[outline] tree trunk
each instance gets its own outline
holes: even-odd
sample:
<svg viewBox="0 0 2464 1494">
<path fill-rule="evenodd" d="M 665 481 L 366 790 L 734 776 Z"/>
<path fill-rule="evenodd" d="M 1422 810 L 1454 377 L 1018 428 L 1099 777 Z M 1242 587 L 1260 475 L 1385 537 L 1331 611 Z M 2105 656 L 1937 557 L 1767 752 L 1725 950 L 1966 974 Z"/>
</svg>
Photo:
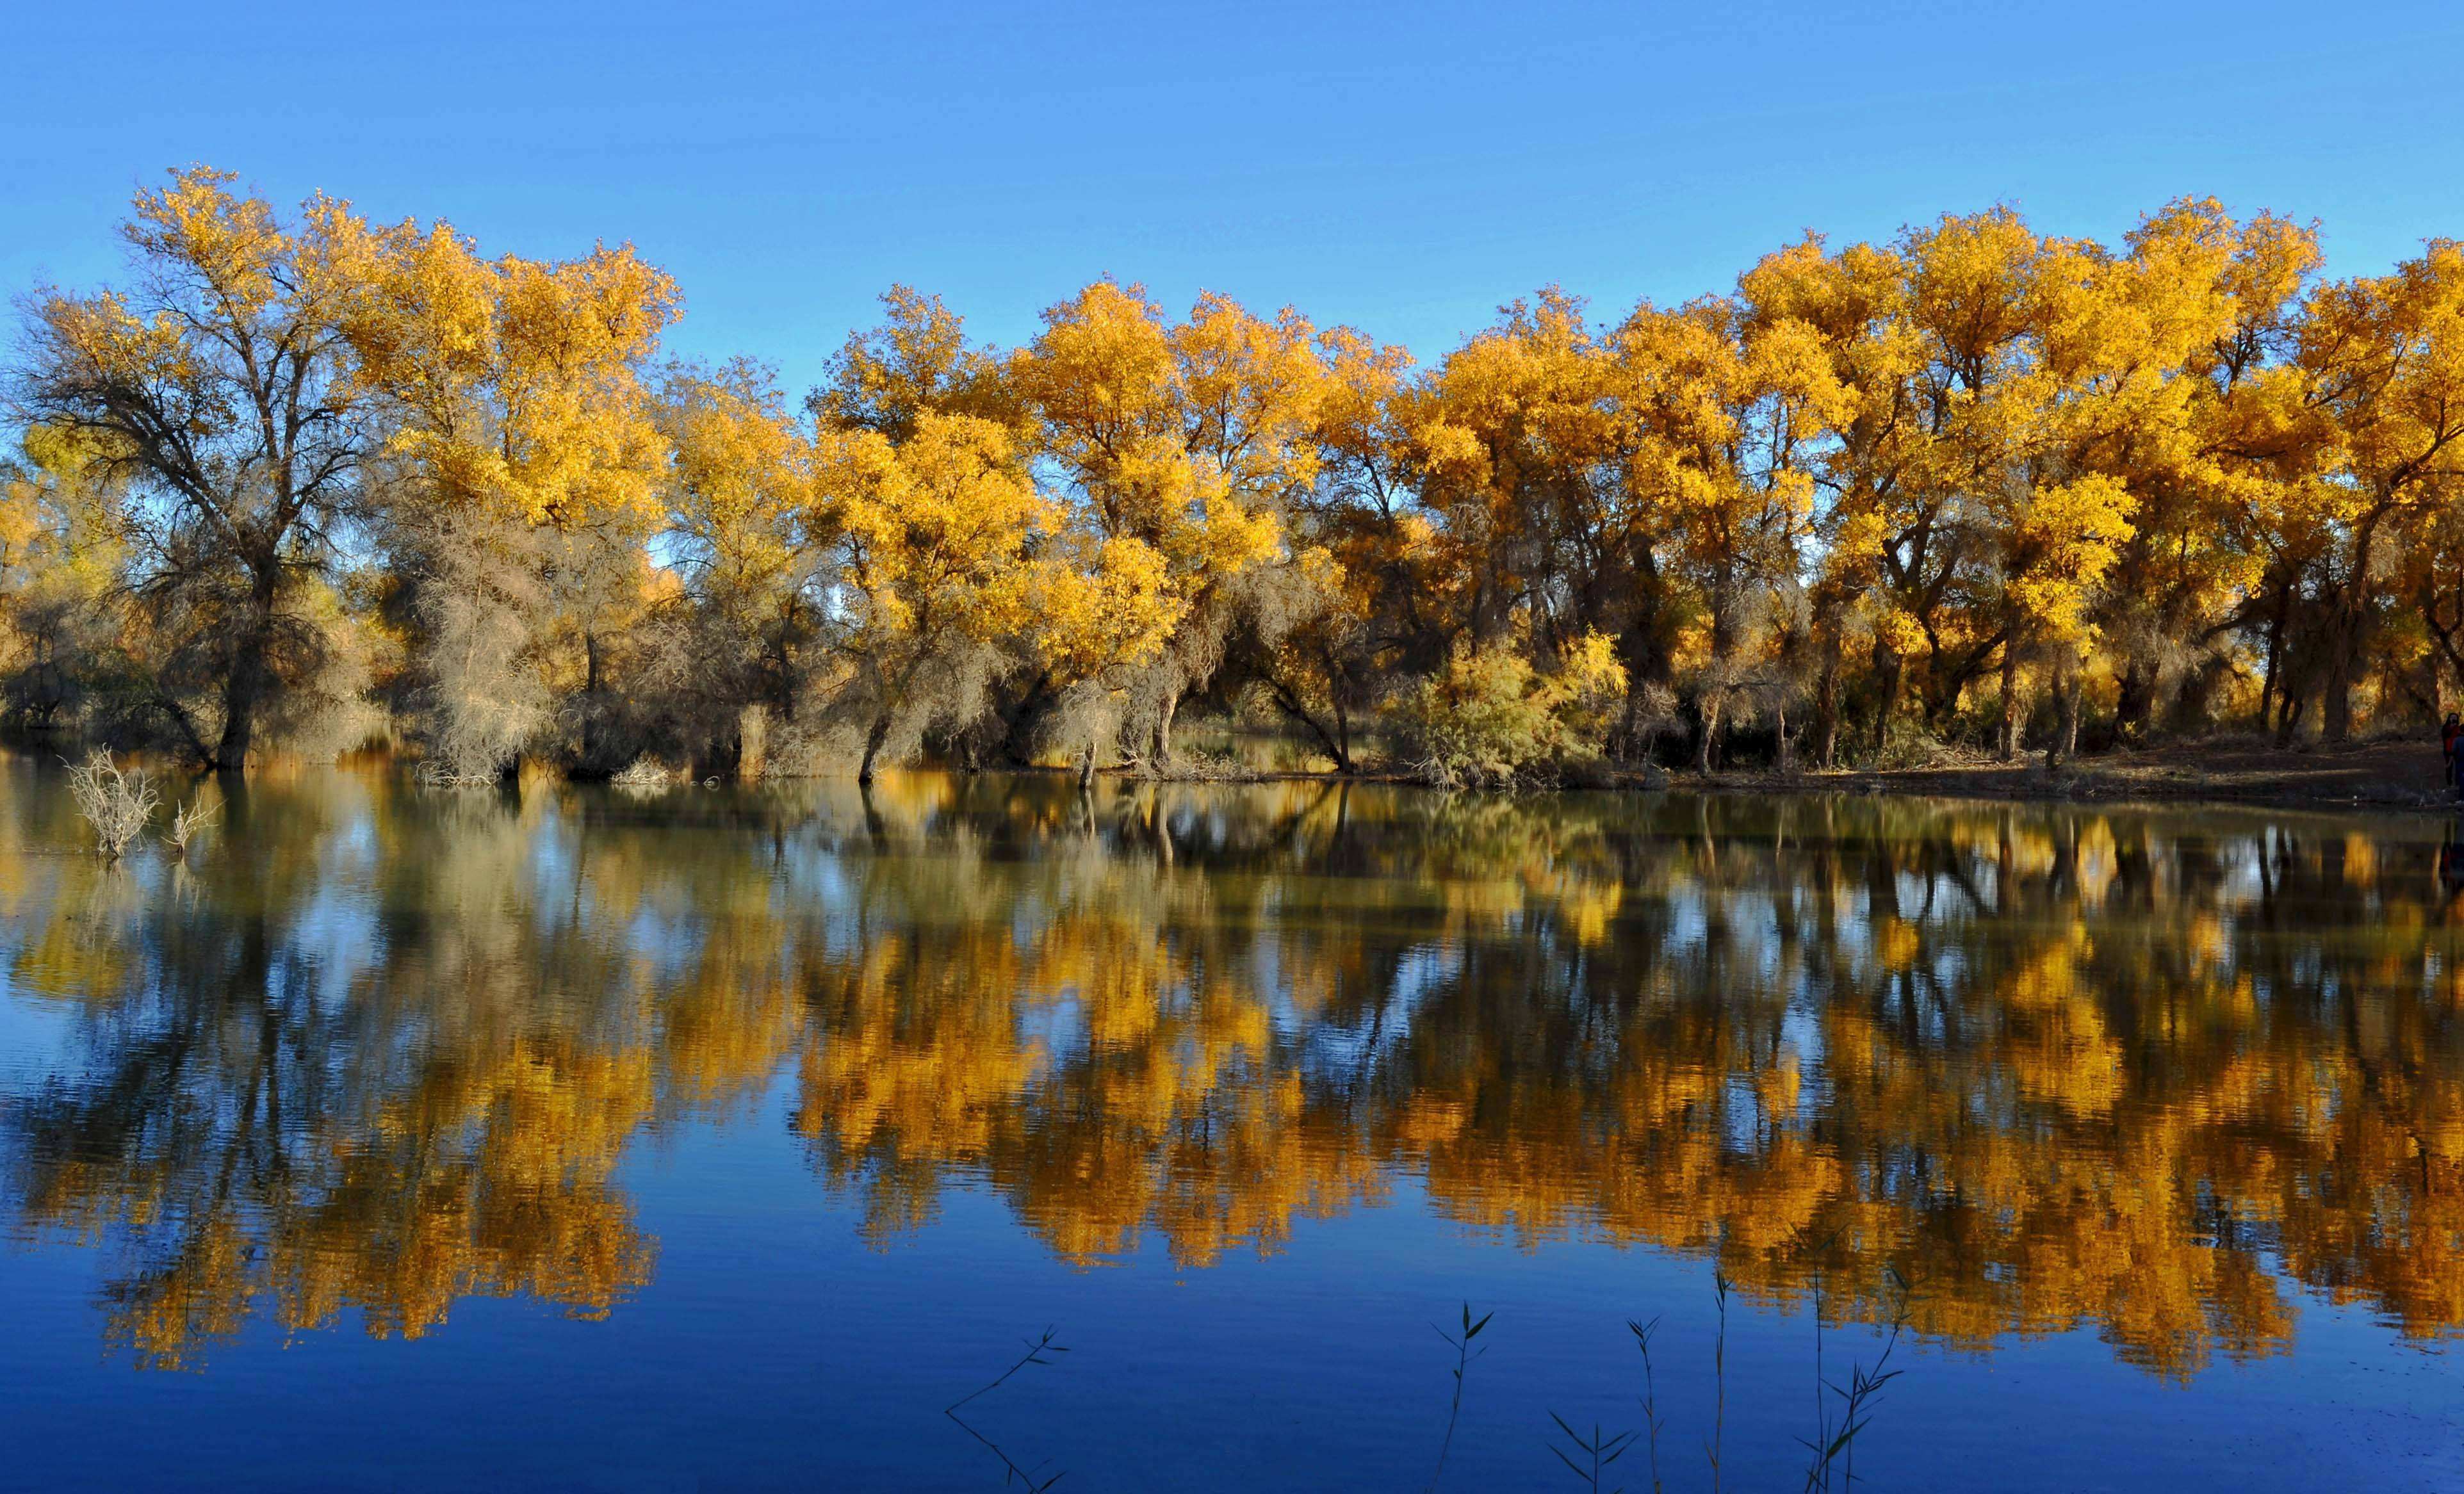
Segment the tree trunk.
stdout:
<svg viewBox="0 0 2464 1494">
<path fill-rule="evenodd" d="M 796 691 L 792 641 L 798 609 L 797 600 L 791 595 L 782 602 L 775 628 L 775 648 L 770 651 L 772 678 L 768 682 L 767 700 L 782 721 L 793 721 Z"/>
<path fill-rule="evenodd" d="M 223 772 L 244 772 L 253 744 L 253 719 L 261 693 L 257 664 L 243 661 L 235 667 L 224 692 L 225 723 L 213 755 L 212 766 Z"/>
<path fill-rule="evenodd" d="M 1656 585 L 1656 570 L 1646 564 L 1642 568 L 1634 611 L 1617 635 L 1616 656 L 1626 670 L 1627 688 L 1619 724 L 1617 753 L 1624 760 L 1633 761 L 1643 756 L 1642 705 L 1650 686 L 1666 682 L 1668 662 L 1657 637 L 1657 600 L 1651 588 Z"/>
<path fill-rule="evenodd" d="M 2018 736 L 2017 693 L 2017 647 L 2014 639 L 2004 644 L 2000 670 L 2001 708 L 1997 748 L 1998 759 L 2006 762 L 2013 760 L 2016 753 Z"/>
<path fill-rule="evenodd" d="M 1049 670 L 1039 670 L 1022 695 L 1001 714 L 1001 752 L 1013 766 L 1025 767 L 1031 764 L 1023 737 L 1023 730 L 1037 710 L 1052 697 Z"/>
<path fill-rule="evenodd" d="M 1091 737 L 1084 749 L 1078 771 L 1077 781 L 1082 794 L 1090 792 L 1095 774 L 1096 762 L 1096 746 Z"/>
<path fill-rule="evenodd" d="M 743 706 L 738 712 L 737 753 L 735 773 L 738 780 L 757 780 L 764 777 L 766 772 L 769 715 L 766 706 L 757 703 Z"/>
<path fill-rule="evenodd" d="M 1839 659 L 1837 643 L 1835 639 L 1826 648 L 1825 657 L 1817 687 L 1814 731 L 1816 766 L 1826 771 L 1836 767 L 1839 722 L 1838 694 Z"/>
<path fill-rule="evenodd" d="M 1631 763 L 1640 760 L 1645 756 L 1641 741 L 1641 711 L 1640 702 L 1643 684 L 1629 671 L 1628 682 L 1620 716 L 1614 755 L 1618 760 Z"/>
<path fill-rule="evenodd" d="M 2330 652 L 2322 692 L 2321 739 L 2338 744 L 2349 739 L 2352 716 L 2352 701 L 2357 647 L 2352 637 L 2352 624 L 2340 607 L 2340 617 L 2329 638 Z"/>
<path fill-rule="evenodd" d="M 1348 775 L 1355 771 L 1349 749 L 1348 717 L 1338 698 L 1333 705 L 1334 725 L 1331 730 L 1308 710 L 1301 698 L 1279 679 L 1269 675 L 1264 682 L 1279 710 L 1308 730 L 1333 762 L 1338 773 Z"/>
<path fill-rule="evenodd" d="M 1900 690 L 1904 661 L 1896 649 L 1877 646 L 1876 662 L 1879 686 L 1879 697 L 1874 727 L 1873 751 L 1878 761 L 1887 747 L 1887 733 Z"/>
<path fill-rule="evenodd" d="M 2373 555 L 2375 519 L 2365 519 L 2355 531 L 2347 576 L 2338 594 L 2334 619 L 2327 641 L 2330 649 L 2322 697 L 2321 735 L 2326 741 L 2340 743 L 2349 739 L 2352 722 L 2352 692 L 2358 681 L 2360 658 L 2367 626 L 2369 575 Z"/>
<path fill-rule="evenodd" d="M 1713 770 L 1715 758 L 1714 744 L 1718 735 L 1724 701 L 1724 692 L 1710 692 L 1701 705 L 1702 724 L 1696 758 L 1696 770 L 1707 774 Z"/>
<path fill-rule="evenodd" d="M 877 714 L 869 729 L 858 776 L 858 783 L 869 787 L 874 780 L 876 758 L 885 741 L 891 723 L 890 716 L 886 713 Z"/>
<path fill-rule="evenodd" d="M 584 628 L 583 637 L 585 658 L 585 680 L 583 700 L 581 748 L 581 762 L 587 768 L 595 764 L 598 754 L 598 704 L 601 680 L 601 653 L 595 630 Z"/>
<path fill-rule="evenodd" d="M 1169 767 L 1173 759 L 1171 736 L 1180 692 L 1174 690 L 1164 693 L 1153 739 L 1155 765 L 1159 768 Z"/>
<path fill-rule="evenodd" d="M 2268 643 L 2261 690 L 2256 715 L 2257 730 L 2263 732 L 2269 729 L 2271 710 L 2277 689 L 2293 586 L 2288 582 L 2278 587 L 2277 601 L 2267 630 Z"/>
<path fill-rule="evenodd" d="M 2058 712 L 2054 739 L 2047 749 L 2046 767 L 2050 770 L 2057 768 L 2076 755 L 2084 675 L 2074 653 L 2064 659 L 2056 686 Z"/>
<path fill-rule="evenodd" d="M 244 772 L 252 750 L 255 717 L 270 692 L 272 641 L 278 573 L 270 568 L 256 572 L 251 593 L 249 611 L 224 692 L 225 718 L 211 766 L 222 772 Z"/>
<path fill-rule="evenodd" d="M 2155 671 L 2141 659 L 2133 655 L 2125 668 L 2119 687 L 2115 729 L 2117 742 L 2136 743 L 2145 739 L 2152 717 L 2156 692 Z"/>
</svg>

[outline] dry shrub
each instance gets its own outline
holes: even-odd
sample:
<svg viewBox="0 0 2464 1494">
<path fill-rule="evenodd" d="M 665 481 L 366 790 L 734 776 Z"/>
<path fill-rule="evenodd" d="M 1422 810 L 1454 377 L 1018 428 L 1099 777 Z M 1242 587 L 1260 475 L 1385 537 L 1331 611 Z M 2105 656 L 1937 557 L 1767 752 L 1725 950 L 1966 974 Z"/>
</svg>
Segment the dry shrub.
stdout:
<svg viewBox="0 0 2464 1494">
<path fill-rule="evenodd" d="M 1184 782 L 1231 783 L 1257 781 L 1261 776 L 1258 772 L 1233 757 L 1193 752 L 1178 752 L 1170 763 L 1148 763 L 1145 768 L 1145 776 L 1163 780 Z"/>
<path fill-rule="evenodd" d="M 872 755 L 876 765 L 892 766 L 913 761 L 922 751 L 928 733 L 957 731 L 986 716 L 993 709 L 993 688 L 1014 664 L 997 646 L 974 640 L 962 640 L 907 660 L 895 671 L 846 660 L 809 682 L 810 722 L 797 732 L 809 773 L 861 764 L 868 740 L 877 728 L 881 734 Z M 774 763 L 784 754 L 776 747 L 769 754 Z M 786 776 L 790 769 L 778 767 L 776 776 Z"/>
<path fill-rule="evenodd" d="M 507 658 L 512 637 L 482 637 L 503 631 L 489 625 L 497 621 L 455 608 L 447 633 L 451 642 L 437 649 L 431 664 L 435 676 L 427 696 L 426 728 L 433 752 L 457 780 L 492 780 L 519 755 L 523 746 L 544 729 L 551 717 L 546 693 L 535 672 Z"/>
<path fill-rule="evenodd" d="M 1126 692 L 1097 680 L 1076 684 L 1062 692 L 1043 724 L 1044 750 L 1059 755 L 1087 776 L 1103 764 L 1106 746 L 1116 742 L 1123 724 Z"/>
<path fill-rule="evenodd" d="M 1884 743 L 1874 758 L 1873 767 L 1884 771 L 1928 770 L 1969 765 L 1988 765 L 1992 759 L 1983 753 L 1964 756 L 1918 722 L 1892 721 Z"/>
<path fill-rule="evenodd" d="M 536 541 L 510 525 L 475 517 L 446 516 L 403 528 L 393 541 L 411 581 L 412 610 L 425 632 L 413 659 L 421 681 L 413 695 L 413 714 L 429 760 L 422 767 L 422 780 L 437 783 L 493 782 L 553 722 L 553 703 L 537 664 L 539 621 L 549 614 L 549 600 L 537 576 Z"/>
<path fill-rule="evenodd" d="M 657 790 L 670 786 L 677 778 L 673 771 L 649 758 L 638 758 L 624 770 L 612 776 L 609 783 L 619 788 L 634 791 Z"/>
<path fill-rule="evenodd" d="M 199 836 L 219 819 L 219 805 L 208 802 L 202 790 L 177 810 L 166 837 L 178 856 L 185 858 Z"/>
<path fill-rule="evenodd" d="M 103 749 L 97 749 L 81 763 L 71 765 L 68 776 L 71 792 L 79 811 L 96 833 L 100 850 L 107 857 L 117 859 L 141 835 L 160 799 L 147 774 L 141 770 L 123 773 Z"/>
</svg>

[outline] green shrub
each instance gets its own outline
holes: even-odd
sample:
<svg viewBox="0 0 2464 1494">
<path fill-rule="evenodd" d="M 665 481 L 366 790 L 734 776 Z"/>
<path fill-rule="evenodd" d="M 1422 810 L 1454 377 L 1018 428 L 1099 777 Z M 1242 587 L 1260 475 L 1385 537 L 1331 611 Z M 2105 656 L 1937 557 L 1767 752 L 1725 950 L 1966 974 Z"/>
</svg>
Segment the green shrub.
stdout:
<svg viewBox="0 0 2464 1494">
<path fill-rule="evenodd" d="M 1540 770 L 1595 757 L 1625 688 L 1626 674 L 1606 636 L 1592 631 L 1557 656 L 1547 673 L 1536 669 L 1518 640 L 1479 647 L 1458 646 L 1442 668 L 1408 688 L 1397 704 L 1399 718 L 1418 757 L 1417 772 L 1441 786 L 1504 784 Z"/>
</svg>

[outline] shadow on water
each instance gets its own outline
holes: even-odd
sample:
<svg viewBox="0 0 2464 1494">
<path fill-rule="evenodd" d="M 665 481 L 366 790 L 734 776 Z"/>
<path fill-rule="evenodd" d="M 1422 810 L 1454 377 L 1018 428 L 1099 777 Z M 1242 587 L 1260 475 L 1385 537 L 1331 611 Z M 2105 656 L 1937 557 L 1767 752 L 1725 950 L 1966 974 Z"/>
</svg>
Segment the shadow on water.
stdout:
<svg viewBox="0 0 2464 1494">
<path fill-rule="evenodd" d="M 185 864 L 149 847 L 117 869 L 81 854 L 56 781 L 19 768 L 1 778 L 0 913 L 12 1001 L 65 1033 L 0 1098 L 9 1229 L 110 1252 L 102 1334 L 144 1364 L 194 1365 L 257 1315 L 305 1332 L 352 1314 L 374 1335 L 418 1336 L 465 1296 L 520 1296 L 603 1316 L 651 1283 L 659 1250 L 613 1176 L 628 1146 L 690 1123 L 747 1124 L 776 1086 L 816 1183 L 853 1203 L 871 1241 L 916 1231 L 955 1185 L 988 1188 L 1053 1256 L 1089 1264 L 1154 1238 L 1185 1268 L 1282 1247 L 1294 1223 L 1387 1198 L 1399 1178 L 1462 1227 L 1521 1242 L 1573 1236 L 1709 1259 L 1742 1298 L 1970 1349 L 2086 1326 L 2124 1359 L 2169 1377 L 2290 1346 L 2301 1292 L 2366 1306 L 2401 1335 L 2431 1339 L 2464 1325 L 2464 999 L 2454 833 L 2423 822 L 1871 800 L 1605 796 L 1507 802 L 1314 783 L 1213 788 L 921 777 L 733 791 L 451 793 L 344 772 L 249 782 Z"/>
</svg>

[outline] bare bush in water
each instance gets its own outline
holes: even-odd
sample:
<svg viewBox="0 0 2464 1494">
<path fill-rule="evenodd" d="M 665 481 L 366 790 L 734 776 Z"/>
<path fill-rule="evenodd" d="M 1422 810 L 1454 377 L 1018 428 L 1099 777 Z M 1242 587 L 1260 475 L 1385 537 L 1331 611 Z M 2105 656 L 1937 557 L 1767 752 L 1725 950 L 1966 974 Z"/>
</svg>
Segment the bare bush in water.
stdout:
<svg viewBox="0 0 2464 1494">
<path fill-rule="evenodd" d="M 177 809 L 165 837 L 178 856 L 185 858 L 199 836 L 219 819 L 219 805 L 208 802 L 205 794 L 201 791 Z"/>
<path fill-rule="evenodd" d="M 148 776 L 142 769 L 123 773 L 104 750 L 97 749 L 82 762 L 69 767 L 69 787 L 78 809 L 96 834 L 101 852 L 116 860 L 141 835 L 160 801 Z"/>
<path fill-rule="evenodd" d="M 610 778 L 610 784 L 621 789 L 638 791 L 657 791 L 672 785 L 678 777 L 674 772 L 651 758 L 644 757 L 637 758 L 625 769 Z"/>
</svg>

